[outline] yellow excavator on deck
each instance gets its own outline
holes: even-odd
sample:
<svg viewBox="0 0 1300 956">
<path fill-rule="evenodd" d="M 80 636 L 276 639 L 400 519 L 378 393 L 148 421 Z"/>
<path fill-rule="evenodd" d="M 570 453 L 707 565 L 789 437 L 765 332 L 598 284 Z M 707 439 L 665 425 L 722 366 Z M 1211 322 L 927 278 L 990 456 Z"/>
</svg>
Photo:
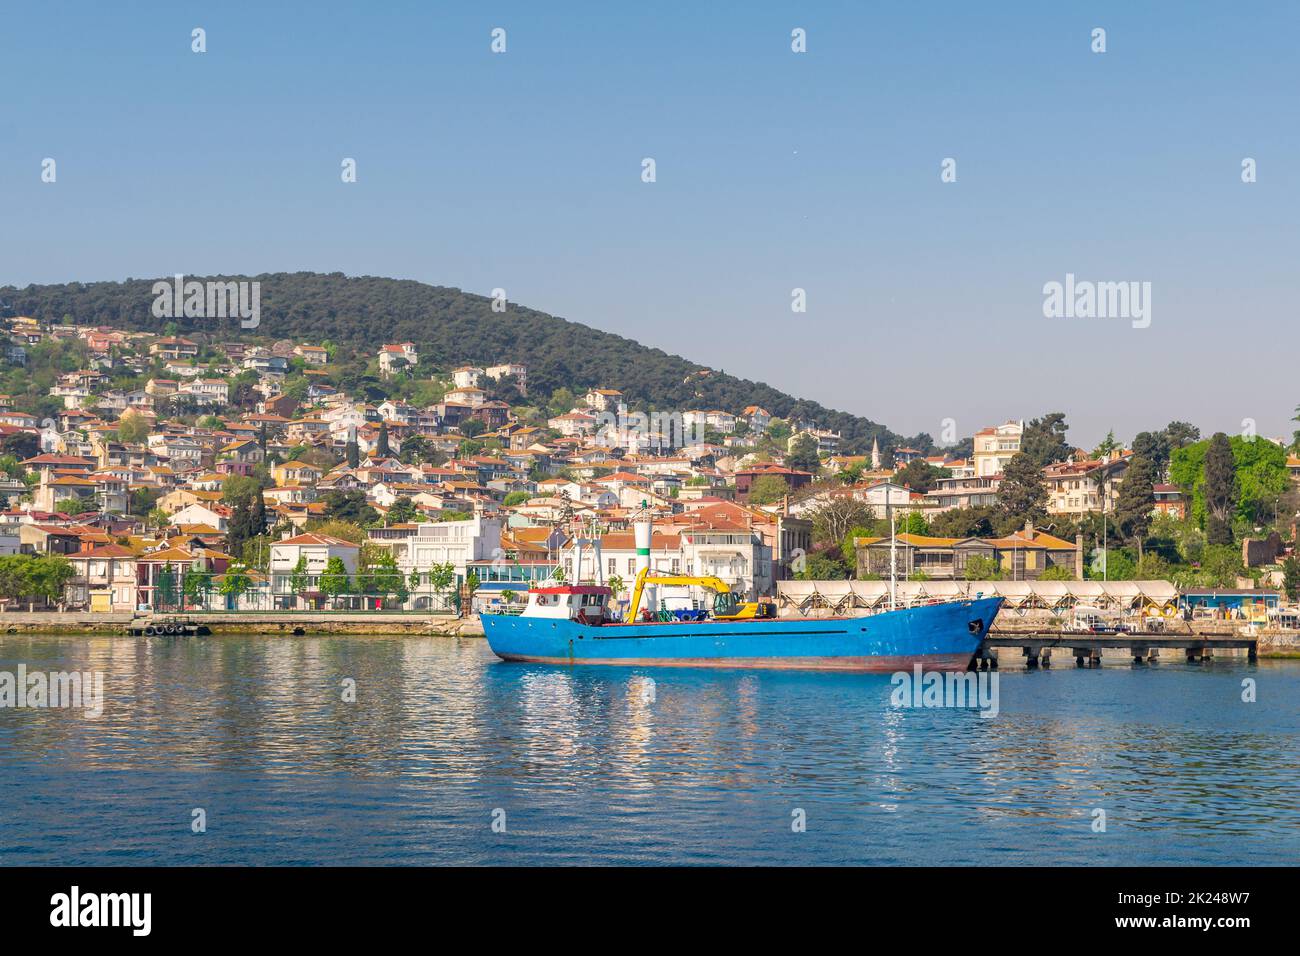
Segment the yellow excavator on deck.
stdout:
<svg viewBox="0 0 1300 956">
<path fill-rule="evenodd" d="M 637 574 L 625 623 L 635 623 L 640 612 L 644 589 L 647 584 L 697 586 L 711 590 L 715 593 L 712 617 L 716 620 L 740 620 L 774 618 L 776 614 L 775 603 L 757 601 L 739 602 L 727 583 L 718 578 L 711 576 L 687 576 L 655 573 L 646 567 Z"/>
</svg>

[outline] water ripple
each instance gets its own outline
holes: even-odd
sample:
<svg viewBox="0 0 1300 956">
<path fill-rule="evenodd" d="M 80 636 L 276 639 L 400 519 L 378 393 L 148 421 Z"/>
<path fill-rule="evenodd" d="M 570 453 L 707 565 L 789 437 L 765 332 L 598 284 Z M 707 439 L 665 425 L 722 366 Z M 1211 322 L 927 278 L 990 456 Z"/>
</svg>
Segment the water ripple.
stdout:
<svg viewBox="0 0 1300 956">
<path fill-rule="evenodd" d="M 0 671 L 103 671 L 106 703 L 99 718 L 68 710 L 0 709 L 0 862 L 92 864 L 766 863 L 1027 864 L 1094 863 L 1295 863 L 1300 854 L 1299 664 L 1284 661 L 1001 673 L 999 716 L 984 720 L 974 710 L 894 710 L 887 675 L 537 667 L 497 663 L 482 641 L 435 638 L 225 638 L 199 639 L 0 636 Z M 1257 680 L 1259 702 L 1241 702 L 1241 680 Z M 190 830 L 194 807 L 206 811 L 207 832 Z M 1106 813 L 1106 832 L 1092 831 L 1097 809 Z M 494 813 L 506 819 L 505 833 L 493 830 Z M 356 702 L 344 699 L 348 681 L 355 681 Z"/>
</svg>

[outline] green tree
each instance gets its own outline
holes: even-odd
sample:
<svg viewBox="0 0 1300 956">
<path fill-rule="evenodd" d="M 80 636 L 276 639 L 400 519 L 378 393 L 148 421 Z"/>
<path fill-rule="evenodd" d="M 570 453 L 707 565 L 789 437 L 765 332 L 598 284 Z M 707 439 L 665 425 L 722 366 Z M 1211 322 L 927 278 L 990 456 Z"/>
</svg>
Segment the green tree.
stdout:
<svg viewBox="0 0 1300 956">
<path fill-rule="evenodd" d="M 403 440 L 401 444 L 400 457 L 403 462 L 410 464 L 422 462 L 434 463 L 434 459 L 437 454 L 427 439 L 418 435 L 413 435 Z"/>
<path fill-rule="evenodd" d="M 1165 443 L 1171 454 L 1175 450 L 1187 446 L 1200 440 L 1200 429 L 1188 423 L 1177 421 L 1173 421 L 1168 424 L 1163 431 Z"/>
<path fill-rule="evenodd" d="M 1039 522 L 1045 519 L 1048 495 L 1040 466 L 1027 454 L 1022 451 L 1014 455 L 1005 468 L 1003 478 L 997 493 L 999 511 L 1004 517 Z"/>
<path fill-rule="evenodd" d="M 947 470 L 935 467 L 922 459 L 918 458 L 911 461 L 895 474 L 895 480 L 915 492 L 923 494 L 933 489 L 938 478 L 946 477 L 950 474 Z"/>
<path fill-rule="evenodd" d="M 165 565 L 159 570 L 155 585 L 155 606 L 164 608 L 173 607 L 177 603 L 176 572 L 170 563 Z"/>
<path fill-rule="evenodd" d="M 883 529 L 883 533 L 877 533 L 877 530 L 865 525 L 856 525 L 846 532 L 840 543 L 840 551 L 844 561 L 850 565 L 857 566 L 857 550 L 856 539 L 861 538 L 884 537 L 888 532 L 888 528 Z"/>
<path fill-rule="evenodd" d="M 996 506 L 984 505 L 967 508 L 953 508 L 934 515 L 930 520 L 931 534 L 943 537 L 963 538 L 976 537 L 993 537 L 996 531 L 995 523 L 1004 519 Z"/>
<path fill-rule="evenodd" d="M 291 591 L 296 597 L 305 593 L 309 585 L 309 579 L 306 556 L 301 554 L 291 572 L 289 584 Z"/>
<path fill-rule="evenodd" d="M 1294 552 L 1284 560 L 1282 565 L 1283 575 L 1283 583 L 1282 588 L 1288 600 L 1292 602 L 1300 601 L 1300 560 Z"/>
<path fill-rule="evenodd" d="M 1040 576 L 1039 580 L 1048 581 L 1066 581 L 1074 579 L 1074 575 L 1070 569 L 1064 565 L 1053 565 L 1045 569 Z"/>
<path fill-rule="evenodd" d="M 1098 555 L 1096 568 L 1091 569 L 1090 576 L 1094 578 L 1104 578 L 1111 581 L 1128 580 L 1134 580 L 1137 576 L 1137 564 L 1131 555 L 1123 548 L 1110 547 Z"/>
<path fill-rule="evenodd" d="M 398 496 L 384 518 L 385 525 L 390 526 L 395 524 L 410 523 L 418 520 L 420 514 L 409 496 Z"/>
<path fill-rule="evenodd" d="M 251 590 L 253 582 L 247 568 L 239 562 L 233 562 L 228 566 L 218 591 L 228 599 L 228 606 L 237 607 L 239 598 Z"/>
<path fill-rule="evenodd" d="M 191 565 L 185 571 L 182 577 L 182 591 L 185 603 L 202 606 L 206 603 L 206 597 L 211 588 L 211 576 Z"/>
<path fill-rule="evenodd" d="M 382 421 L 380 425 L 379 431 L 375 447 L 375 455 L 380 458 L 387 459 L 391 454 L 387 421 Z"/>
<path fill-rule="evenodd" d="M 1073 450 L 1065 439 L 1068 429 L 1063 412 L 1052 412 L 1039 419 L 1032 419 L 1025 427 L 1022 435 L 1021 450 L 1026 454 L 1041 468 L 1056 462 L 1066 461 L 1071 457 Z"/>
<path fill-rule="evenodd" d="M 1133 457 L 1144 459 L 1150 463 L 1152 468 L 1152 476 L 1154 481 L 1162 481 L 1167 471 L 1171 452 L 1166 434 L 1162 432 L 1144 432 L 1137 433 L 1132 443 Z"/>
<path fill-rule="evenodd" d="M 365 544 L 367 540 L 367 531 L 360 526 L 351 522 L 336 520 L 326 520 L 314 523 L 309 522 L 308 529 L 314 533 L 336 538 L 356 544 L 361 545 Z"/>
<path fill-rule="evenodd" d="M 930 527 L 924 516 L 917 511 L 910 511 L 903 516 L 901 521 L 897 523 L 897 533 L 904 533 L 923 536 L 930 534 Z"/>
<path fill-rule="evenodd" d="M 378 555 L 364 568 L 365 584 L 361 589 L 365 592 L 385 596 L 394 595 L 403 603 L 408 596 L 406 584 L 394 557 L 388 549 L 380 549 Z"/>
<path fill-rule="evenodd" d="M 428 584 L 436 595 L 444 595 L 454 587 L 456 575 L 454 565 L 449 562 L 444 563 L 436 563 L 430 566 L 427 572 Z"/>
<path fill-rule="evenodd" d="M 820 460 L 817 450 L 817 442 L 812 436 L 806 433 L 801 433 L 791 441 L 785 462 L 790 469 L 809 472 L 815 474 L 820 470 Z"/>
<path fill-rule="evenodd" d="M 52 604 L 63 600 L 67 584 L 76 576 L 71 564 L 65 557 L 57 555 L 13 555 L 0 560 L 6 562 L 13 560 L 9 570 L 0 577 L 6 579 L 5 590 L 6 596 L 17 598 L 39 599 Z M 9 593 L 9 587 L 14 587 L 17 593 Z"/>
<path fill-rule="evenodd" d="M 329 558 L 324 572 L 320 577 L 319 587 L 321 591 L 336 601 L 339 596 L 348 593 L 351 588 L 351 582 L 345 565 L 339 556 Z"/>
<path fill-rule="evenodd" d="M 228 521 L 226 536 L 228 552 L 235 555 L 242 554 L 245 542 L 254 536 L 253 522 L 254 520 L 249 500 L 244 498 L 236 504 Z"/>
<path fill-rule="evenodd" d="M 848 576 L 848 572 L 843 563 L 822 554 L 810 554 L 805 559 L 804 568 L 795 574 L 795 578 L 799 580 L 845 580 Z"/>
<path fill-rule="evenodd" d="M 993 557 L 977 554 L 967 556 L 964 567 L 964 576 L 966 580 L 979 581 L 994 581 L 1003 579 L 1003 575 L 997 561 Z"/>
<path fill-rule="evenodd" d="M 1233 540 L 1231 521 L 1236 512 L 1239 494 L 1235 462 L 1229 438 L 1220 431 L 1212 437 L 1205 452 L 1203 495 L 1206 513 L 1206 538 L 1209 545 L 1230 545 Z"/>
<path fill-rule="evenodd" d="M 1142 556 L 1137 565 L 1136 576 L 1137 580 L 1171 580 L 1175 570 L 1168 560 L 1156 553 L 1148 552 Z"/>
<path fill-rule="evenodd" d="M 378 512 L 369 504 L 363 491 L 358 490 L 346 491 L 335 490 L 327 493 L 324 499 L 326 517 L 331 520 L 351 523 L 363 526 L 371 525 L 379 519 Z"/>
<path fill-rule="evenodd" d="M 1115 451 L 1121 448 L 1120 443 L 1116 440 L 1113 430 L 1110 430 L 1102 441 L 1092 452 L 1092 458 L 1105 460 Z"/>
<path fill-rule="evenodd" d="M 1238 486 L 1237 518 L 1263 525 L 1277 521 L 1281 501 L 1291 486 L 1285 449 L 1273 441 L 1253 436 L 1249 438 L 1234 436 L 1231 440 L 1234 468 Z"/>
<path fill-rule="evenodd" d="M 1154 506 L 1154 467 L 1150 461 L 1135 454 L 1130 460 L 1120 488 L 1115 507 L 1114 519 L 1117 532 L 1126 543 L 1136 547 L 1139 563 L 1142 557 L 1144 542 L 1152 521 Z"/>
<path fill-rule="evenodd" d="M 123 443 L 132 444 L 140 443 L 146 439 L 150 431 L 150 427 L 144 417 L 135 412 L 129 411 L 123 414 L 119 420 L 116 428 L 118 440 Z"/>
<path fill-rule="evenodd" d="M 784 478 L 778 475 L 759 475 L 751 484 L 747 500 L 751 504 L 758 506 L 779 503 L 790 491 L 790 487 Z"/>
<path fill-rule="evenodd" d="M 1202 586 L 1219 587 L 1235 587 L 1238 577 L 1245 576 L 1246 570 L 1243 565 L 1240 551 L 1230 543 L 1222 544 L 1211 543 L 1206 546 L 1201 562 L 1199 575 Z"/>
</svg>

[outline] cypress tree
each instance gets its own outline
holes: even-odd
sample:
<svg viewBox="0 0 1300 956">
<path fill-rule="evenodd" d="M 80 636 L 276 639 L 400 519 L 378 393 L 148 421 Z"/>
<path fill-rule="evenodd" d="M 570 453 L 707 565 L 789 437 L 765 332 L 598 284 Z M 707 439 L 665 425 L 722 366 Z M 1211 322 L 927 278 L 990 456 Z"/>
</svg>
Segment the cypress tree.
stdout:
<svg viewBox="0 0 1300 956">
<path fill-rule="evenodd" d="M 266 510 L 264 498 L 260 490 L 254 497 L 250 521 L 251 525 L 252 536 L 264 534 L 266 530 Z"/>
<path fill-rule="evenodd" d="M 1119 532 L 1125 541 L 1136 546 L 1140 562 L 1143 555 L 1143 545 L 1151 523 L 1154 506 L 1154 487 L 1155 466 L 1150 460 L 1135 454 L 1131 460 L 1120 487 L 1115 509 L 1115 521 Z"/>
<path fill-rule="evenodd" d="M 1228 437 L 1220 431 L 1213 436 L 1205 453 L 1203 493 L 1206 512 L 1206 543 L 1213 545 L 1234 543 L 1231 522 L 1238 503 L 1238 487 L 1235 460 Z"/>
<path fill-rule="evenodd" d="M 253 536 L 252 527 L 252 515 L 248 498 L 243 498 L 236 504 L 228 524 L 227 539 L 227 552 L 236 556 L 242 553 L 243 544 L 248 538 Z"/>
</svg>

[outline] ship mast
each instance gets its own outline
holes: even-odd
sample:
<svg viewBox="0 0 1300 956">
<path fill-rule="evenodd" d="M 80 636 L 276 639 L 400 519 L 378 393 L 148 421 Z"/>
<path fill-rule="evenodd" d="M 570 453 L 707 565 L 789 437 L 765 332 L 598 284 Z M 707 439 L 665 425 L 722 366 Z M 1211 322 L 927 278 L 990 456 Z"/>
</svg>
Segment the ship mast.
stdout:
<svg viewBox="0 0 1300 956">
<path fill-rule="evenodd" d="M 890 525 L 890 611 L 895 610 L 897 606 L 896 586 L 897 582 L 896 565 L 896 535 L 895 521 L 890 496 L 891 488 L 890 484 L 886 482 L 886 505 L 887 515 Z"/>
</svg>

